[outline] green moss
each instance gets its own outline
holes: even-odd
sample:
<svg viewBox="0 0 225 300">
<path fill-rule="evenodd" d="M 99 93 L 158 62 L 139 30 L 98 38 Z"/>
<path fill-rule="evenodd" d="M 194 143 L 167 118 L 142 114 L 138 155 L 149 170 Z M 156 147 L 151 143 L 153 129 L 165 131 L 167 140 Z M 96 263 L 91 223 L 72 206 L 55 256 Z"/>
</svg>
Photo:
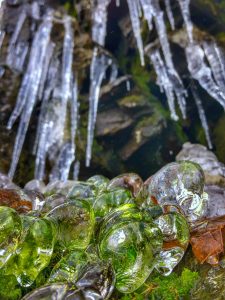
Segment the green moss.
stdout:
<svg viewBox="0 0 225 300">
<path fill-rule="evenodd" d="M 155 277 L 152 281 L 152 285 L 155 286 L 155 287 L 151 293 L 149 299 L 156 300 L 154 299 L 171 300 L 180 299 L 183 297 L 187 296 L 196 283 L 199 277 L 197 272 L 193 272 L 188 269 L 185 268 L 182 272 L 180 277 L 174 273 L 166 277 L 161 276 Z"/>
<path fill-rule="evenodd" d="M 184 299 L 189 296 L 190 300 L 190 292 L 197 282 L 199 278 L 198 272 L 193 272 L 186 268 L 185 267 L 179 277 L 175 272 L 166 277 L 162 276 L 158 276 L 150 277 L 148 284 L 144 284 L 145 288 L 138 293 L 134 293 L 125 295 L 119 299 L 126 300 L 142 300 L 146 299 L 153 300 L 173 300 Z"/>
<path fill-rule="evenodd" d="M 5 275 L 1 275 L 0 278 L 0 299 L 3 300 L 16 300 L 21 298 L 21 289 L 20 289 L 17 281 L 15 276 L 11 275 L 7 276 Z"/>
</svg>

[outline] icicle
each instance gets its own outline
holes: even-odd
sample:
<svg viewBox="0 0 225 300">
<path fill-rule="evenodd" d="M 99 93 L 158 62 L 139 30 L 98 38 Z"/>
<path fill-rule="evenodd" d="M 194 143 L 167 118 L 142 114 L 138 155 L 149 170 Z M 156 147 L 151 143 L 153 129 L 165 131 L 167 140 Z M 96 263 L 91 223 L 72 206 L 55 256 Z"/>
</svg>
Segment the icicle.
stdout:
<svg viewBox="0 0 225 300">
<path fill-rule="evenodd" d="M 162 49 L 165 60 L 167 65 L 171 70 L 171 71 L 175 71 L 172 59 L 172 55 L 171 52 L 167 35 L 166 28 L 164 20 L 164 14 L 159 5 L 159 1 L 157 0 L 152 0 L 154 1 L 148 0 L 153 3 L 152 4 L 153 10 L 154 20 L 156 27 L 156 28 Z"/>
<path fill-rule="evenodd" d="M 42 74 L 39 89 L 38 97 L 41 101 L 43 94 L 45 85 L 48 72 L 51 59 L 53 55 L 53 50 L 54 52 L 55 45 L 54 43 L 50 41 L 50 42 L 47 49 L 45 58 L 43 66 Z"/>
<path fill-rule="evenodd" d="M 5 31 L 3 29 L 3 21 L 4 5 L 5 4 L 4 0 L 0 0 L 0 51 L 1 49 L 5 35 Z"/>
<path fill-rule="evenodd" d="M 173 86 L 173 89 L 177 99 L 180 110 L 184 119 L 186 119 L 186 101 L 187 93 L 183 86 L 183 84 L 179 76 L 178 77 L 176 72 L 174 75 L 173 71 L 171 74 L 170 69 L 168 69 L 168 74 L 170 81 Z"/>
<path fill-rule="evenodd" d="M 65 31 L 63 48 L 62 67 L 62 75 L 61 73 L 62 79 L 61 88 L 62 106 L 61 119 L 62 129 L 63 131 L 65 125 L 66 117 L 67 105 L 68 101 L 71 97 L 71 93 L 72 71 L 73 55 L 74 43 L 74 34 L 72 25 L 72 21 L 71 17 L 67 16 L 64 19 L 64 23 Z"/>
<path fill-rule="evenodd" d="M 106 45 L 105 44 L 106 31 L 107 21 L 107 8 L 110 2 L 110 0 L 97 0 L 96 3 L 97 4 L 93 7 L 92 14 L 92 40 L 98 44 L 102 46 Z"/>
<path fill-rule="evenodd" d="M 68 179 L 69 175 L 70 167 L 74 159 L 73 151 L 71 143 L 67 142 L 62 147 L 55 165 L 50 175 L 50 182 L 58 180 L 65 181 Z"/>
<path fill-rule="evenodd" d="M 171 26 L 172 30 L 175 30 L 175 23 L 172 11 L 171 6 L 170 0 L 164 0 L 166 8 L 167 15 Z"/>
<path fill-rule="evenodd" d="M 53 58 L 49 67 L 46 84 L 46 88 L 44 92 L 43 99 L 41 105 L 41 109 L 38 120 L 38 126 L 37 128 L 35 141 L 33 151 L 33 155 L 37 152 L 36 156 L 35 171 L 35 178 L 38 179 L 43 179 L 44 173 L 44 168 L 39 171 L 39 162 L 44 163 L 45 161 L 44 157 L 46 156 L 46 151 L 49 149 L 44 147 L 47 145 L 45 141 L 45 133 L 46 131 L 44 127 L 46 122 L 49 125 L 56 122 L 53 118 L 53 115 L 54 109 L 51 110 L 51 103 L 49 106 L 48 104 L 50 96 L 53 90 L 56 86 L 57 80 L 57 75 L 59 72 L 59 60 L 57 59 L 53 56 Z M 47 115 L 49 109 L 50 110 L 51 118 Z M 48 138 L 48 144 L 50 144 L 51 146 L 51 139 L 49 140 Z M 44 142 L 43 143 L 41 142 L 44 138 Z M 59 117 L 58 115 L 57 118 Z M 42 135 L 44 136 L 43 138 Z"/>
<path fill-rule="evenodd" d="M 190 0 L 178 0 L 180 7 L 181 11 L 185 24 L 189 40 L 192 44 L 193 40 L 193 26 L 190 15 L 190 10 L 189 8 L 190 4 Z"/>
<path fill-rule="evenodd" d="M 40 27 L 36 34 L 32 44 L 32 48 L 30 52 L 29 64 L 28 65 L 27 70 L 23 78 L 20 89 L 19 94 L 18 93 L 16 104 L 8 122 L 7 127 L 10 130 L 16 120 L 20 115 L 21 114 L 27 99 L 30 88 L 32 88 L 33 83 L 36 87 L 36 83 L 34 83 L 34 78 L 37 74 L 37 70 L 41 72 L 40 68 L 40 64 L 38 64 L 38 58 L 42 52 L 40 49 L 40 43 L 38 40 L 38 35 L 39 35 L 44 38 L 43 39 L 44 46 L 46 46 L 45 42 L 49 40 L 49 35 L 47 38 L 47 31 L 46 34 L 46 40 L 44 40 L 45 36 L 44 27 L 48 30 L 50 25 L 52 26 L 52 17 L 50 14 L 43 22 Z M 37 64 L 39 68 L 35 69 Z M 45 55 L 43 58 L 44 59 Z"/>
<path fill-rule="evenodd" d="M 16 24 L 16 27 L 11 38 L 8 49 L 8 53 L 6 61 L 9 66 L 12 66 L 13 62 L 13 54 L 12 56 L 13 49 L 16 45 L 16 43 L 21 32 L 23 26 L 25 22 L 27 15 L 26 10 L 23 8 L 20 14 Z"/>
<path fill-rule="evenodd" d="M 209 149 L 211 149 L 213 148 L 209 131 L 209 129 L 208 125 L 207 120 L 204 109 L 203 108 L 202 102 L 197 93 L 196 89 L 193 87 L 192 86 L 191 90 L 197 107 L 202 126 L 204 130 L 206 139 L 208 144 Z"/>
<path fill-rule="evenodd" d="M 30 15 L 33 19 L 38 20 L 40 19 L 40 5 L 39 3 L 35 1 L 36 2 L 31 3 L 30 8 L 29 6 L 29 11 Z"/>
<path fill-rule="evenodd" d="M 8 54 L 7 59 L 7 65 L 13 70 L 18 72 L 22 72 L 24 67 L 25 61 L 28 53 L 29 47 L 28 43 L 24 42 L 20 41 L 22 42 L 18 42 L 11 50 Z"/>
<path fill-rule="evenodd" d="M 103 53 L 98 53 L 98 49 L 99 48 L 95 47 L 93 53 L 93 54 L 90 71 L 90 83 L 89 102 L 89 106 L 88 129 L 87 146 L 86 153 L 86 167 L 90 166 L 90 163 L 92 151 L 92 147 L 94 136 L 94 132 L 97 114 L 98 104 L 101 84 L 103 79 L 104 78 L 107 67 L 112 63 L 112 60 Z"/>
<path fill-rule="evenodd" d="M 37 150 L 37 146 L 39 142 L 39 140 L 42 130 L 42 125 L 44 124 L 44 120 L 47 109 L 48 101 L 53 90 L 56 86 L 57 80 L 57 73 L 59 73 L 59 60 L 57 59 L 53 56 L 50 64 L 47 76 L 46 84 L 46 88 L 45 88 L 41 105 L 41 110 L 39 115 L 38 124 L 35 141 L 33 149 L 33 154 L 35 154 Z"/>
<path fill-rule="evenodd" d="M 71 143 L 68 143 L 63 146 L 51 175 L 51 180 L 57 179 L 66 180 L 68 176 L 71 163 L 73 162 L 75 153 L 75 138 L 77 123 L 77 91 L 76 82 L 72 90 L 71 88 L 72 76 L 73 51 L 74 45 L 72 25 L 72 21 L 70 17 L 65 17 L 64 20 L 65 31 L 62 64 L 61 87 L 56 86 L 57 81 L 56 77 L 59 67 L 59 62 L 52 59 L 51 65 L 50 65 L 47 77 L 46 88 L 44 93 L 40 116 L 39 117 L 39 121 L 35 145 L 37 149 L 35 178 L 39 179 L 43 179 L 47 152 L 51 151 L 52 147 L 61 146 L 63 139 L 63 135 L 66 118 L 67 106 L 68 100 L 71 99 Z M 55 88 L 52 101 L 48 102 L 51 92 Z M 51 56 L 48 52 L 45 59 L 50 60 Z M 68 161 L 65 161 L 67 154 L 68 156 Z"/>
<path fill-rule="evenodd" d="M 42 180 L 43 180 L 44 176 L 45 166 L 47 152 L 50 141 L 49 140 L 49 136 L 51 132 L 53 125 L 54 127 L 54 123 L 50 118 L 48 114 L 47 113 L 46 119 L 42 121 L 41 128 L 39 134 L 38 147 L 36 155 L 35 164 L 35 179 Z"/>
<path fill-rule="evenodd" d="M 215 50 L 220 63 L 223 74 L 224 79 L 225 77 L 225 56 L 223 51 L 219 46 L 218 48 L 218 44 L 217 46 L 215 42 L 214 44 Z"/>
<path fill-rule="evenodd" d="M 193 78 L 197 80 L 202 87 L 203 88 L 216 100 L 225 108 L 225 96 L 217 85 L 213 79 L 211 71 L 204 61 L 204 53 L 202 49 L 199 45 L 195 44 L 191 44 L 185 49 L 187 59 L 188 67 L 189 71 Z"/>
<path fill-rule="evenodd" d="M 183 86 L 183 84 L 175 68 L 173 63 L 172 56 L 168 39 L 164 20 L 164 16 L 163 12 L 160 7 L 158 0 L 141 0 L 142 6 L 146 20 L 149 22 L 152 22 L 152 16 L 153 16 L 160 43 L 162 50 L 168 69 L 166 72 L 170 80 L 173 87 L 171 87 L 174 91 L 176 95 L 180 109 L 182 113 L 183 118 L 186 118 L 186 102 L 185 98 L 187 97 L 187 93 Z M 173 93 L 172 93 L 167 90 L 166 94 L 170 95 L 168 99 L 174 99 Z M 175 100 L 170 100 L 170 106 L 173 112 L 174 111 L 172 103 Z M 178 118 L 172 112 L 173 118 L 177 119 Z"/>
<path fill-rule="evenodd" d="M 26 90 L 24 93 L 26 97 L 22 100 L 22 104 L 23 112 L 21 117 L 19 126 L 14 147 L 12 161 L 9 172 L 9 177 L 12 178 L 15 172 L 16 168 L 23 145 L 28 127 L 30 119 L 37 96 L 38 92 L 38 89 L 41 77 L 44 59 L 49 41 L 52 27 L 52 10 L 46 16 L 36 32 L 32 45 L 28 67 L 27 71 L 24 77 L 26 84 L 22 83 L 21 90 L 25 85 Z M 21 106 L 18 107 L 21 109 L 22 112 Z"/>
<path fill-rule="evenodd" d="M 152 4 L 150 0 L 140 0 L 140 1 L 144 15 L 145 21 L 146 19 L 150 32 L 152 29 L 152 23 L 153 13 L 153 9 Z"/>
<path fill-rule="evenodd" d="M 77 181 L 79 177 L 80 167 L 80 162 L 78 161 L 76 161 L 74 165 L 73 176 L 73 180 L 76 180 Z"/>
<path fill-rule="evenodd" d="M 0 31 L 0 51 L 4 40 L 5 34 L 5 32 L 1 30 Z"/>
<path fill-rule="evenodd" d="M 139 16 L 139 0 L 127 0 L 128 5 L 129 9 L 130 15 L 133 31 L 137 44 L 137 46 L 139 50 L 141 65 L 144 66 L 144 54 L 143 43 L 141 35 L 141 28 Z"/>
<path fill-rule="evenodd" d="M 112 83 L 117 79 L 118 75 L 118 67 L 114 62 L 111 67 L 111 72 L 110 76 L 109 83 Z"/>
<path fill-rule="evenodd" d="M 78 120 L 78 109 L 79 105 L 78 100 L 78 94 L 77 77 L 74 82 L 72 90 L 71 107 L 71 142 L 72 148 L 74 151 L 74 158 L 75 156 L 75 140 L 77 128 Z"/>
<path fill-rule="evenodd" d="M 155 70 L 157 77 L 157 83 L 160 87 L 161 91 L 164 90 L 166 94 L 169 107 L 171 114 L 171 118 L 176 121 L 178 118 L 175 108 L 175 99 L 173 90 L 173 86 L 170 79 L 168 75 L 167 69 L 162 59 L 158 49 L 154 49 L 156 50 L 147 51 L 147 52 Z"/>
<path fill-rule="evenodd" d="M 130 92 L 131 88 L 129 79 L 127 80 L 126 81 L 126 86 L 127 92 Z"/>
<path fill-rule="evenodd" d="M 206 56 L 211 68 L 214 78 L 216 82 L 223 92 L 224 94 L 225 92 L 225 76 L 224 78 L 225 73 L 223 71 L 223 66 L 221 63 L 220 57 L 217 55 L 219 54 L 217 50 L 216 51 L 216 46 L 214 42 L 213 43 L 203 42 L 203 48 Z"/>
</svg>

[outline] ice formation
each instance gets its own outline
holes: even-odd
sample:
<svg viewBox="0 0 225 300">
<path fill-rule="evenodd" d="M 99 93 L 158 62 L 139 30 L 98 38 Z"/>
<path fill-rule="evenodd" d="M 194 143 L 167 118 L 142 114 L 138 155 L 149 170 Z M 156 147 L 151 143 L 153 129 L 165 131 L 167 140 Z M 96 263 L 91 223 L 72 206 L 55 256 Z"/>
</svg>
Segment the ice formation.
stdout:
<svg viewBox="0 0 225 300">
<path fill-rule="evenodd" d="M 86 167 L 90 166 L 91 156 L 92 152 L 92 148 L 94 137 L 94 132 L 97 115 L 99 97 L 100 93 L 100 88 L 105 75 L 106 70 L 111 63 L 112 63 L 112 59 L 106 55 L 107 54 L 101 52 L 96 46 L 93 52 L 93 53 L 93 55 L 91 64 L 90 75 L 90 82 L 89 103 L 89 107 L 88 128 L 87 135 L 88 135 L 87 139 L 86 160 Z"/>
<path fill-rule="evenodd" d="M 42 180 L 45 176 L 45 167 L 47 158 L 54 164 L 50 177 L 51 180 L 59 179 L 66 180 L 73 164 L 73 176 L 77 179 L 80 162 L 76 160 L 76 134 L 78 126 L 78 112 L 79 108 L 78 97 L 78 81 L 76 71 L 73 66 L 74 56 L 74 19 L 66 14 L 55 17 L 54 11 L 41 8 L 41 1 L 33 1 L 32 4 L 24 4 L 20 6 L 17 22 L 9 41 L 6 58 L 6 63 L 10 69 L 23 75 L 15 107 L 11 115 L 7 126 L 9 131 L 19 117 L 19 125 L 13 152 L 12 162 L 9 173 L 10 177 L 14 175 L 22 149 L 32 113 L 37 103 L 39 103 L 40 109 L 38 124 L 33 152 L 36 156 L 35 165 L 35 178 Z M 173 59 L 165 24 L 165 20 L 167 16 L 172 30 L 175 30 L 175 20 L 173 14 L 174 1 L 164 0 L 165 14 L 160 5 L 159 0 L 127 0 L 129 13 L 134 36 L 140 56 L 140 61 L 143 66 L 145 62 L 144 55 L 148 56 L 157 76 L 157 82 L 161 91 L 165 93 L 172 118 L 178 120 L 178 114 L 176 110 L 176 100 L 184 119 L 186 117 L 186 99 L 188 95 L 181 78 L 176 69 Z M 107 31 L 108 8 L 112 0 L 91 0 L 91 7 L 93 53 L 90 68 L 89 105 L 86 154 L 86 166 L 90 165 L 92 153 L 92 148 L 100 94 L 100 88 L 106 79 L 111 83 L 118 77 L 118 66 L 108 52 L 104 50 Z M 191 77 L 217 101 L 225 108 L 225 60 L 223 52 L 214 41 L 195 41 L 193 34 L 193 27 L 190 11 L 190 0 L 176 0 L 180 8 L 188 38 L 188 44 L 185 50 L 188 68 Z M 203 104 L 196 91 L 192 92 L 199 114 L 209 147 L 212 145 Z M 57 48 L 51 36 L 52 29 L 57 22 L 64 27 L 64 36 L 62 42 L 62 56 L 58 55 Z M 142 37 L 142 28 L 143 21 L 147 21 L 149 33 L 154 28 L 159 38 L 152 44 L 145 47 Z M 28 17 L 31 22 L 32 32 L 31 47 L 22 37 L 22 32 Z M 4 2 L 0 0 L 0 51 L 4 42 L 4 38 L 7 33 L 2 25 Z M 105 74 L 109 66 L 111 66 L 111 72 L 109 76 Z M 66 126 L 69 119 L 69 134 Z M 116 5 L 120 6 L 120 1 L 116 0 Z M 126 85 L 129 91 L 129 80 Z"/>
<path fill-rule="evenodd" d="M 205 135 L 208 145 L 209 149 L 211 149 L 213 148 L 211 139 L 209 129 L 207 120 L 203 106 L 202 102 L 197 92 L 195 87 L 193 86 L 191 90 L 197 107 L 202 126 L 205 133 Z"/>
<path fill-rule="evenodd" d="M 45 58 L 48 45 L 50 39 L 50 35 L 52 27 L 52 17 L 53 19 L 52 11 L 49 11 L 41 24 L 38 29 L 35 35 L 31 49 L 29 61 L 27 69 L 23 79 L 15 108 L 11 116 L 9 121 L 8 128 L 10 129 L 19 115 L 20 117 L 20 121 L 15 143 L 13 153 L 12 161 L 11 166 L 9 172 L 9 177 L 13 178 L 22 149 L 29 124 L 31 115 L 37 98 L 38 92 L 39 84 L 41 80 L 43 65 Z"/>
</svg>

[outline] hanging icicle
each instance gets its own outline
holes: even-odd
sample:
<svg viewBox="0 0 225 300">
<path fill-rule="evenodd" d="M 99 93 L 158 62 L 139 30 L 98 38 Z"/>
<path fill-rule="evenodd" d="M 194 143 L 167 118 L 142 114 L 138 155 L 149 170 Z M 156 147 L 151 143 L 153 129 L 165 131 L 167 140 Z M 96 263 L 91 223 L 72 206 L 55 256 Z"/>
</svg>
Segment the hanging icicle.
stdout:
<svg viewBox="0 0 225 300">
<path fill-rule="evenodd" d="M 48 72 L 46 83 L 47 88 L 46 88 L 44 93 L 40 111 L 37 130 L 33 153 L 36 154 L 35 167 L 35 178 L 39 180 L 43 180 L 45 173 L 45 166 L 47 154 L 50 148 L 59 141 L 55 139 L 61 139 L 61 132 L 57 132 L 60 112 L 59 100 L 55 99 L 54 94 L 50 100 L 50 96 L 55 88 L 57 91 L 57 74 L 59 74 L 59 62 L 53 55 L 51 62 Z M 57 96 L 60 100 L 60 95 Z"/>
<path fill-rule="evenodd" d="M 74 164 L 73 176 L 73 180 L 77 180 L 76 181 L 79 179 L 80 167 L 80 162 L 78 161 L 77 160 Z"/>
<path fill-rule="evenodd" d="M 93 4 L 92 17 L 92 40 L 98 44 L 102 46 L 106 45 L 105 44 L 106 31 L 107 21 L 107 9 L 110 2 L 110 0 L 96 0 L 95 2 L 97 3 Z"/>
<path fill-rule="evenodd" d="M 176 121 L 178 120 L 178 117 L 176 113 L 175 106 L 175 98 L 173 89 L 173 85 L 170 80 L 166 66 L 163 61 L 161 57 L 160 53 L 158 49 L 147 49 L 146 51 L 153 65 L 155 71 L 157 75 L 157 83 L 159 86 L 162 93 L 164 91 L 167 97 L 169 107 L 171 115 L 171 118 Z"/>
<path fill-rule="evenodd" d="M 71 17 L 65 15 L 64 20 L 64 25 L 65 31 L 63 47 L 62 67 L 61 82 L 61 93 L 62 105 L 61 118 L 61 122 L 62 130 L 64 129 L 66 118 L 67 104 L 72 95 L 71 84 L 73 76 L 72 69 L 73 58 L 74 40 L 74 35 Z"/>
<path fill-rule="evenodd" d="M 144 17 L 147 22 L 149 30 L 151 31 L 152 29 L 152 24 L 153 12 L 153 8 L 151 2 L 152 1 L 146 0 L 140 0 L 141 6 L 143 11 Z"/>
<path fill-rule="evenodd" d="M 75 141 L 77 129 L 78 123 L 78 112 L 79 108 L 78 97 L 78 85 L 77 78 L 75 78 L 72 89 L 71 106 L 71 130 L 70 128 L 71 134 L 71 142 L 74 159 L 75 159 L 76 149 L 76 145 Z"/>
<path fill-rule="evenodd" d="M 62 147 L 60 153 L 53 169 L 50 175 L 50 182 L 58 180 L 62 181 L 66 181 L 68 178 L 71 165 L 74 160 L 73 148 L 70 142 L 66 142 Z"/>
<path fill-rule="evenodd" d="M 39 84 L 41 79 L 44 60 L 50 39 L 50 35 L 52 27 L 53 16 L 53 12 L 49 11 L 40 26 L 36 33 L 33 41 L 31 50 L 30 55 L 29 62 L 26 73 L 25 73 L 17 101 L 16 105 L 12 114 L 9 121 L 8 128 L 11 128 L 16 118 L 21 114 L 19 126 L 14 147 L 12 161 L 9 172 L 9 177 L 12 178 L 15 172 L 23 145 L 31 116 L 37 97 Z"/>
<path fill-rule="evenodd" d="M 190 8 L 189 10 L 190 4 L 190 0 L 178 0 L 180 6 L 181 12 L 183 17 L 187 32 L 190 43 L 193 43 L 193 26 L 190 15 Z"/>
<path fill-rule="evenodd" d="M 7 65 L 12 68 L 16 70 L 18 69 L 17 66 L 15 68 L 15 57 L 18 55 L 16 55 L 18 52 L 17 48 L 19 44 L 17 44 L 18 39 L 24 24 L 27 16 L 27 13 L 25 7 L 22 7 L 22 9 L 16 24 L 16 27 L 14 31 L 9 44 L 7 57 L 6 60 Z M 28 49 L 28 44 L 27 46 L 27 49 L 25 50 L 26 54 Z"/>
<path fill-rule="evenodd" d="M 188 66 L 189 71 L 193 78 L 197 80 L 204 90 L 205 89 L 208 93 L 208 94 L 221 104 L 225 110 L 225 95 L 216 84 L 212 76 L 212 74 L 211 70 L 206 64 L 204 60 L 204 52 L 202 48 L 198 45 L 196 44 L 190 44 L 186 49 L 186 54 Z"/>
<path fill-rule="evenodd" d="M 5 32 L 3 28 L 3 17 L 5 4 L 4 0 L 0 0 L 0 52 L 1 50 L 1 49 L 5 35 Z"/>
<path fill-rule="evenodd" d="M 137 44 L 138 49 L 139 51 L 141 63 L 142 66 L 144 66 L 144 52 L 143 43 L 141 35 L 141 26 L 139 16 L 140 18 L 140 7 L 139 0 L 127 0 L 128 5 L 129 9 L 130 15 L 133 31 Z"/>
<path fill-rule="evenodd" d="M 174 29 L 175 31 L 175 22 L 172 11 L 171 6 L 171 0 L 164 0 L 166 9 L 166 11 L 170 24 L 170 25 L 173 31 Z"/>
<path fill-rule="evenodd" d="M 94 48 L 90 71 L 90 81 L 89 104 L 89 110 L 87 138 L 86 159 L 86 166 L 89 167 L 90 165 L 91 158 L 92 154 L 92 147 L 93 143 L 95 126 L 97 115 L 98 104 L 100 92 L 100 88 L 107 68 L 112 63 L 112 59 L 103 53 L 96 47 Z"/>
<path fill-rule="evenodd" d="M 199 117 L 201 121 L 202 127 L 204 131 L 205 135 L 208 145 L 209 149 L 211 149 L 213 148 L 211 138 L 210 136 L 208 124 L 204 109 L 202 103 L 201 99 L 200 99 L 198 94 L 197 93 L 196 88 L 192 85 L 191 91 L 195 101 L 198 111 Z"/>
<path fill-rule="evenodd" d="M 110 80 L 109 78 L 109 83 L 112 83 L 117 79 L 118 75 L 118 67 L 116 63 L 112 63 L 111 69 Z"/>
<path fill-rule="evenodd" d="M 213 75 L 214 78 L 217 84 L 223 92 L 225 95 L 225 74 L 223 69 L 223 65 L 220 58 L 218 49 L 215 43 L 216 42 L 203 42 L 203 48 L 207 59 L 211 68 Z"/>
</svg>

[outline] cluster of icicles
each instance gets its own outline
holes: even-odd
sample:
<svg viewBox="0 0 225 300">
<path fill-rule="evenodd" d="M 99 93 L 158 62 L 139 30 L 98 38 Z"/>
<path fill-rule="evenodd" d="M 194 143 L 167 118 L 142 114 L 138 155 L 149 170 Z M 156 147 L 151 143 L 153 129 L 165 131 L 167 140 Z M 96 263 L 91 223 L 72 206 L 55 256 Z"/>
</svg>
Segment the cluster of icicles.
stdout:
<svg viewBox="0 0 225 300">
<path fill-rule="evenodd" d="M 78 76 L 72 68 L 74 48 L 74 39 L 73 18 L 66 15 L 60 19 L 56 19 L 54 10 L 48 9 L 41 13 L 39 2 L 34 0 L 33 3 L 22 6 L 14 32 L 10 40 L 6 62 L 11 69 L 22 72 L 26 62 L 28 59 L 15 106 L 8 123 L 7 129 L 11 129 L 16 120 L 20 118 L 9 175 L 12 179 L 16 169 L 22 149 L 32 113 L 37 102 L 41 100 L 41 106 L 34 150 L 36 156 L 35 169 L 35 178 L 44 179 L 46 158 L 54 158 L 55 164 L 50 175 L 49 181 L 59 179 L 64 181 L 68 178 L 71 166 L 74 166 L 74 177 L 76 177 L 79 163 L 75 158 L 75 140 L 79 115 L 78 90 Z M 157 76 L 157 83 L 162 91 L 166 94 L 171 115 L 174 120 L 178 120 L 175 102 L 176 98 L 183 117 L 186 118 L 186 104 L 187 92 L 183 85 L 182 81 L 174 66 L 166 30 L 164 13 L 160 7 L 159 0 L 127 0 L 133 30 L 140 56 L 140 62 L 143 66 L 145 53 L 149 58 Z M 189 72 L 192 78 L 198 81 L 201 87 L 205 90 L 225 108 L 225 78 L 223 53 L 215 42 L 204 42 L 200 45 L 193 39 L 191 18 L 189 8 L 190 0 L 177 0 L 180 6 L 189 42 L 185 50 Z M 97 0 L 92 2 L 92 38 L 95 44 L 90 69 L 89 116 L 87 137 L 86 166 L 90 165 L 100 90 L 107 69 L 111 67 L 111 75 L 108 81 L 113 82 L 117 77 L 117 68 L 113 60 L 107 53 L 103 51 L 107 29 L 107 10 L 111 0 Z M 150 45 L 144 47 L 141 35 L 141 20 L 146 20 L 150 31 L 155 24 L 159 40 L 160 48 Z M 51 33 L 55 22 L 60 22 L 64 27 L 63 53 L 61 60 L 57 55 L 54 43 L 51 39 Z M 31 47 L 19 39 L 21 31 L 27 18 L 31 18 L 35 24 L 39 24 L 35 31 Z M 203 105 L 193 85 L 192 93 L 196 103 L 209 146 L 212 147 L 209 132 Z M 174 31 L 175 25 L 170 0 L 164 0 L 167 14 L 171 27 Z M 65 130 L 69 112 L 70 116 L 70 135 L 65 143 Z M 4 31 L 0 29 L 0 49 L 4 36 Z M 54 149 L 60 149 L 57 154 Z"/>
</svg>

